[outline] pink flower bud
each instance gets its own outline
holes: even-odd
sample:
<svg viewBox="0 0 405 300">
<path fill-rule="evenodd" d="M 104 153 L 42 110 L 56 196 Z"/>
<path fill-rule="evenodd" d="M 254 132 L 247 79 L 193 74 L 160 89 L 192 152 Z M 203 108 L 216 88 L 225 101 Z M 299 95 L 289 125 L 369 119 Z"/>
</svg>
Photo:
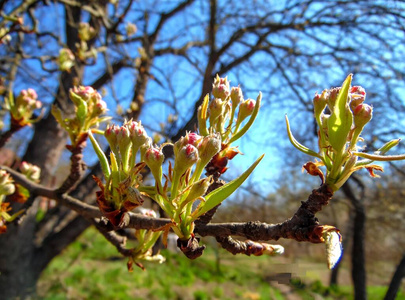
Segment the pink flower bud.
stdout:
<svg viewBox="0 0 405 300">
<path fill-rule="evenodd" d="M 229 82 L 225 76 L 225 78 L 221 78 L 217 75 L 214 81 L 212 90 L 212 94 L 215 98 L 219 98 L 223 100 L 225 100 L 230 94 L 230 89 Z"/>
<path fill-rule="evenodd" d="M 131 142 L 129 135 L 130 135 L 129 132 L 128 128 L 124 125 L 119 128 L 117 134 L 116 133 L 117 142 L 120 148 L 122 147 L 123 148 L 127 147 Z"/>
<path fill-rule="evenodd" d="M 104 135 L 106 138 L 111 148 L 114 149 L 117 147 L 117 135 L 119 131 L 119 127 L 117 125 L 113 124 L 113 125 L 107 127 L 104 133 Z"/>
<path fill-rule="evenodd" d="M 363 87 L 359 86 L 352 86 L 350 92 L 352 94 L 364 95 L 365 96 L 366 94 L 365 89 Z"/>
<path fill-rule="evenodd" d="M 329 94 L 327 100 L 328 98 L 328 104 L 330 111 L 333 111 L 338 95 L 341 88 L 340 87 L 336 87 L 329 90 Z"/>
<path fill-rule="evenodd" d="M 92 87 L 88 86 L 80 86 L 76 87 L 73 87 L 70 91 L 71 97 L 72 95 L 72 94 L 81 98 L 82 100 L 87 102 L 93 95 L 93 94 L 97 93 Z M 74 101 L 73 98 L 72 101 Z"/>
<path fill-rule="evenodd" d="M 186 136 L 187 140 L 187 144 L 190 144 L 196 147 L 198 147 L 198 143 L 199 144 L 202 137 L 196 133 L 194 132 L 190 132 L 192 133 L 187 133 Z"/>
<path fill-rule="evenodd" d="M 107 105 L 105 101 L 101 100 L 100 100 L 96 103 L 93 114 L 94 115 L 98 116 L 106 112 L 107 110 Z"/>
<path fill-rule="evenodd" d="M 144 161 L 151 170 L 153 174 L 157 173 L 158 169 L 162 166 L 164 159 L 164 155 L 160 148 L 153 147 L 149 147 L 145 152 L 143 159 Z"/>
<path fill-rule="evenodd" d="M 362 104 L 365 100 L 366 96 L 366 93 L 363 87 L 359 86 L 353 86 L 351 89 L 350 94 L 351 98 L 350 107 L 352 111 L 354 111 L 358 105 Z"/>
<path fill-rule="evenodd" d="M 35 90 L 31 88 L 30 87 L 27 91 L 28 96 L 32 99 L 35 100 L 38 98 L 37 94 Z"/>
<path fill-rule="evenodd" d="M 144 128 L 141 124 L 141 122 L 138 123 L 138 122 L 130 120 L 125 124 L 128 128 L 130 136 L 130 138 L 134 146 L 134 147 L 138 148 L 147 142 L 148 138 L 148 136 Z"/>
<path fill-rule="evenodd" d="M 32 111 L 37 108 L 37 94 L 34 89 L 29 88 L 28 90 L 22 90 L 19 95 L 16 99 L 16 106 L 19 107 L 19 111 L 22 112 L 26 111 L 28 115 L 29 113 L 29 117 L 27 114 L 27 119 L 31 118 Z"/>
<path fill-rule="evenodd" d="M 139 210 L 140 214 L 144 216 L 155 218 L 157 217 L 157 215 L 156 211 L 153 211 L 155 210 L 140 207 Z"/>
<path fill-rule="evenodd" d="M 353 113 L 354 119 L 354 123 L 356 127 L 364 127 L 364 125 L 368 123 L 372 118 L 372 108 L 370 105 L 366 104 L 362 103 L 364 104 L 360 104 L 354 109 Z"/>
<path fill-rule="evenodd" d="M 315 116 L 320 116 L 320 115 L 324 110 L 327 104 L 327 98 L 329 95 L 328 91 L 326 90 L 325 90 L 320 94 L 316 93 L 314 99 L 313 97 L 314 112 Z"/>
<path fill-rule="evenodd" d="M 197 148 L 190 144 L 185 145 L 187 146 L 182 147 L 175 157 L 175 163 L 174 168 L 175 172 L 178 172 L 178 174 L 183 174 L 187 169 L 191 167 L 197 162 L 199 157 Z"/>
<path fill-rule="evenodd" d="M 245 119 L 252 114 L 256 104 L 256 101 L 252 99 L 247 99 L 241 103 L 239 107 L 238 118 L 238 122 L 242 122 Z"/>
</svg>

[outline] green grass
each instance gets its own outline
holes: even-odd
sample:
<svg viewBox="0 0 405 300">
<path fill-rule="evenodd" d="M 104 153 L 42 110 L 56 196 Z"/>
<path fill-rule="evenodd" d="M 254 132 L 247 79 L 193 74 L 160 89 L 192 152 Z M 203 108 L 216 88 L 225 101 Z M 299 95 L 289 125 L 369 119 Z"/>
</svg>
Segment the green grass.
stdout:
<svg viewBox="0 0 405 300">
<path fill-rule="evenodd" d="M 132 273 L 127 271 L 126 260 L 119 255 L 114 247 L 105 241 L 103 237 L 92 228 L 84 233 L 80 238 L 66 249 L 59 257 L 55 258 L 42 275 L 38 287 L 38 294 L 41 299 L 57 300 L 62 299 L 186 299 L 204 300 L 209 299 L 249 299 L 253 300 L 268 299 L 285 300 L 279 286 L 268 280 L 269 276 L 280 272 L 275 262 L 278 258 L 260 257 L 234 256 L 219 249 L 219 265 L 217 261 L 217 255 L 212 247 L 208 246 L 203 256 L 193 261 L 189 260 L 181 253 L 172 253 L 163 249 L 162 253 L 166 258 L 166 262 L 161 265 L 154 263 L 144 263 L 145 271 L 135 267 Z M 323 286 L 320 281 L 309 279 L 310 283 L 294 279 L 286 289 L 305 299 L 313 299 L 317 295 L 324 299 L 353 299 L 351 287 L 345 287 L 331 288 Z M 387 287 L 373 286 L 368 288 L 369 300 L 382 299 Z M 397 299 L 405 299 L 403 292 Z"/>
</svg>

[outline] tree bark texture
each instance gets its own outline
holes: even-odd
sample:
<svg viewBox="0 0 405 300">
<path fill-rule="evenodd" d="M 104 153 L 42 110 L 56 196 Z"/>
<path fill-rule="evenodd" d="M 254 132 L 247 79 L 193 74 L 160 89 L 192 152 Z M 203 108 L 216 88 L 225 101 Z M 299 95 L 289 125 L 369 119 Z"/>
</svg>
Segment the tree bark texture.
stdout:
<svg viewBox="0 0 405 300">
<path fill-rule="evenodd" d="M 402 279 L 405 277 L 405 253 L 404 253 L 400 262 L 395 271 L 386 294 L 384 298 L 384 300 L 395 300 L 401 284 Z"/>
<path fill-rule="evenodd" d="M 8 232 L 0 237 L 0 299 L 13 299 L 17 297 L 23 299 L 35 294 L 35 285 L 42 271 L 55 255 L 44 260 L 38 257 L 44 258 L 44 253 L 40 253 L 41 245 L 35 244 L 38 238 L 37 231 L 39 224 L 36 219 L 40 201 L 35 200 L 18 226 L 14 224 L 8 227 Z M 67 142 L 67 134 L 58 124 L 52 114 L 49 115 L 36 124 L 33 138 L 28 147 L 23 160 L 41 167 L 41 183 L 48 185 L 52 182 L 52 177 Z M 72 104 L 68 97 L 70 88 L 77 77 L 80 81 L 83 72 L 83 68 L 78 61 L 76 65 L 70 72 L 62 72 L 60 79 L 60 85 L 57 92 L 54 103 L 66 112 L 72 111 Z M 67 46 L 74 52 L 78 38 L 78 25 L 80 21 L 81 11 L 80 7 L 73 7 L 65 6 Z M 72 242 L 77 237 L 78 233 L 71 233 Z"/>
<path fill-rule="evenodd" d="M 354 207 L 353 233 L 352 254 L 351 260 L 352 262 L 352 279 L 354 287 L 354 295 L 356 300 L 367 300 L 366 283 L 365 256 L 365 227 L 366 217 L 364 205 L 361 199 L 357 198 L 348 182 L 343 185 L 342 189 L 345 194 L 350 200 Z"/>
</svg>

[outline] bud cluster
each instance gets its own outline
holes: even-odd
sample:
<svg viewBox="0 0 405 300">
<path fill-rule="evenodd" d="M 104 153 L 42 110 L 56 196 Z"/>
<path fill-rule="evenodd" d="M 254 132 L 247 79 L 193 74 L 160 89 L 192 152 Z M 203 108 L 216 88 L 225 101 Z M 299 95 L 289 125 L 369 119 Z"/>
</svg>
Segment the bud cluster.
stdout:
<svg viewBox="0 0 405 300">
<path fill-rule="evenodd" d="M 111 148 L 109 161 L 90 131 L 89 136 L 100 161 L 105 179 L 105 184 L 96 179 L 101 189 L 97 199 L 100 209 L 110 220 L 114 224 L 119 224 L 122 213 L 130 210 L 143 203 L 143 197 L 149 197 L 155 201 L 172 221 L 165 230 L 171 229 L 178 235 L 181 240 L 186 242 L 193 237 L 194 221 L 209 210 L 218 205 L 233 193 L 248 177 L 263 157 L 259 158 L 252 166 L 236 179 L 214 191 L 207 192 L 214 178 L 213 173 L 209 171 L 213 161 L 222 164 L 220 170 L 225 171 L 227 159 L 232 159 L 239 151 L 235 148 L 229 146 L 231 142 L 243 135 L 251 125 L 256 117 L 260 103 L 260 95 L 257 102 L 250 100 L 244 100 L 240 87 L 230 90 L 228 80 L 217 77 L 213 87 L 213 93 L 215 97 L 211 102 L 208 113 L 208 100 L 207 96 L 199 112 L 199 123 L 210 121 L 210 127 L 204 131 L 200 125 L 200 133 L 189 132 L 172 145 L 174 154 L 174 164 L 169 162 L 167 172 L 163 173 L 163 165 L 165 158 L 162 150 L 168 143 L 158 146 L 152 145 L 152 140 L 146 133 L 141 123 L 130 120 L 121 126 L 111 125 L 106 128 L 104 135 Z M 144 166 L 148 167 L 156 180 L 154 186 L 147 186 L 143 183 L 139 174 Z M 235 125 L 228 117 L 236 115 L 236 108 L 239 108 Z M 208 170 L 208 177 L 201 178 L 204 169 Z M 142 255 L 146 254 L 149 248 L 141 250 Z M 239 129 L 242 123 L 249 117 L 248 122 Z M 77 92 L 81 99 L 87 97 Z M 143 233 L 140 239 L 147 234 Z"/>
<path fill-rule="evenodd" d="M 75 65 L 75 56 L 72 51 L 68 48 L 62 48 L 61 50 L 60 48 L 58 60 L 59 70 L 69 72 L 71 68 Z"/>
<path fill-rule="evenodd" d="M 26 176 L 29 180 L 36 182 L 39 182 L 41 173 L 41 169 L 37 166 L 23 161 L 20 166 L 20 170 L 22 174 Z"/>
<path fill-rule="evenodd" d="M 198 111 L 198 119 L 199 131 L 202 136 L 207 136 L 208 134 L 217 133 L 221 139 L 221 150 L 209 165 L 210 172 L 221 174 L 226 171 L 227 162 L 240 152 L 235 147 L 231 147 L 231 143 L 237 140 L 247 132 L 256 118 L 260 107 L 261 97 L 260 93 L 256 101 L 252 99 L 244 99 L 242 90 L 239 86 L 230 88 L 230 84 L 226 77 L 222 79 L 217 75 L 214 81 L 212 91 L 213 99 L 209 100 L 209 96 L 207 95 Z M 210 123 L 207 128 L 207 121 Z"/>
<path fill-rule="evenodd" d="M 303 167 L 312 175 L 319 176 L 329 186 L 335 191 L 343 185 L 353 172 L 363 168 L 367 168 L 373 177 L 377 177 L 372 170 L 383 170 L 380 166 L 371 164 L 376 160 L 388 160 L 403 159 L 402 156 L 395 157 L 383 156 L 388 150 L 398 144 L 399 140 L 394 140 L 389 142 L 380 149 L 376 155 L 370 155 L 365 153 L 359 152 L 360 147 L 358 143 L 364 141 L 360 136 L 365 126 L 372 118 L 373 107 L 363 102 L 366 100 L 366 91 L 360 86 L 351 86 L 352 75 L 349 75 L 341 87 L 325 90 L 320 94 L 316 94 L 313 99 L 314 111 L 314 116 L 319 127 L 318 134 L 318 140 L 319 150 L 316 152 L 300 144 L 292 135 L 287 116 L 286 118 L 288 135 L 292 144 L 299 150 L 320 160 L 314 163 L 310 162 Z M 318 167 L 326 166 L 326 177 Z M 365 160 L 358 160 L 359 156 L 367 159 Z"/>
<path fill-rule="evenodd" d="M 16 190 L 13 180 L 10 175 L 5 171 L 0 169 L 0 234 L 5 233 L 7 229 L 7 223 L 12 221 L 19 215 L 24 211 L 20 211 L 12 215 L 9 214 L 10 210 L 11 210 L 10 203 L 4 201 L 7 196 L 14 194 Z"/>
<path fill-rule="evenodd" d="M 102 99 L 100 94 L 90 86 L 79 86 L 71 89 L 69 93 L 70 98 L 74 104 L 75 113 L 74 117 L 66 117 L 59 108 L 54 105 L 52 108 L 52 114 L 58 122 L 69 134 L 73 148 L 83 141 L 83 137 L 87 137 L 87 132 L 90 128 L 97 127 L 99 123 L 111 119 L 108 117 L 101 117 L 107 110 L 106 103 Z"/>
<path fill-rule="evenodd" d="M 42 103 L 38 99 L 37 92 L 33 89 L 30 88 L 26 90 L 22 90 L 18 96 L 14 99 L 12 95 L 6 99 L 6 108 L 10 111 L 13 124 L 22 127 L 29 125 L 37 120 L 32 119 L 34 112 L 42 107 Z"/>
</svg>

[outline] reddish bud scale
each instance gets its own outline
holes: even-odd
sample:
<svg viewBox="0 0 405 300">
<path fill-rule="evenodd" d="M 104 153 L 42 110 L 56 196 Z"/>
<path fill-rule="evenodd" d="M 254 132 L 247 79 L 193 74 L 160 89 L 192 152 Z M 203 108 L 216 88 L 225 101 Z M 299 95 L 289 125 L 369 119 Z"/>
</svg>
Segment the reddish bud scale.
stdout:
<svg viewBox="0 0 405 300">
<path fill-rule="evenodd" d="M 364 88 L 360 86 L 352 86 L 351 91 L 350 89 L 350 93 L 354 94 L 365 95 L 366 95 L 366 93 Z"/>
<path fill-rule="evenodd" d="M 196 147 L 198 147 L 199 141 L 200 141 L 202 137 L 196 133 L 194 132 L 190 132 L 192 133 L 188 133 L 186 137 L 188 138 L 188 139 L 187 143 L 192 145 Z"/>
<path fill-rule="evenodd" d="M 189 144 L 186 147 L 185 152 L 186 150 L 186 155 L 189 156 L 194 155 L 199 152 L 196 151 L 196 149 L 193 145 Z"/>
</svg>

